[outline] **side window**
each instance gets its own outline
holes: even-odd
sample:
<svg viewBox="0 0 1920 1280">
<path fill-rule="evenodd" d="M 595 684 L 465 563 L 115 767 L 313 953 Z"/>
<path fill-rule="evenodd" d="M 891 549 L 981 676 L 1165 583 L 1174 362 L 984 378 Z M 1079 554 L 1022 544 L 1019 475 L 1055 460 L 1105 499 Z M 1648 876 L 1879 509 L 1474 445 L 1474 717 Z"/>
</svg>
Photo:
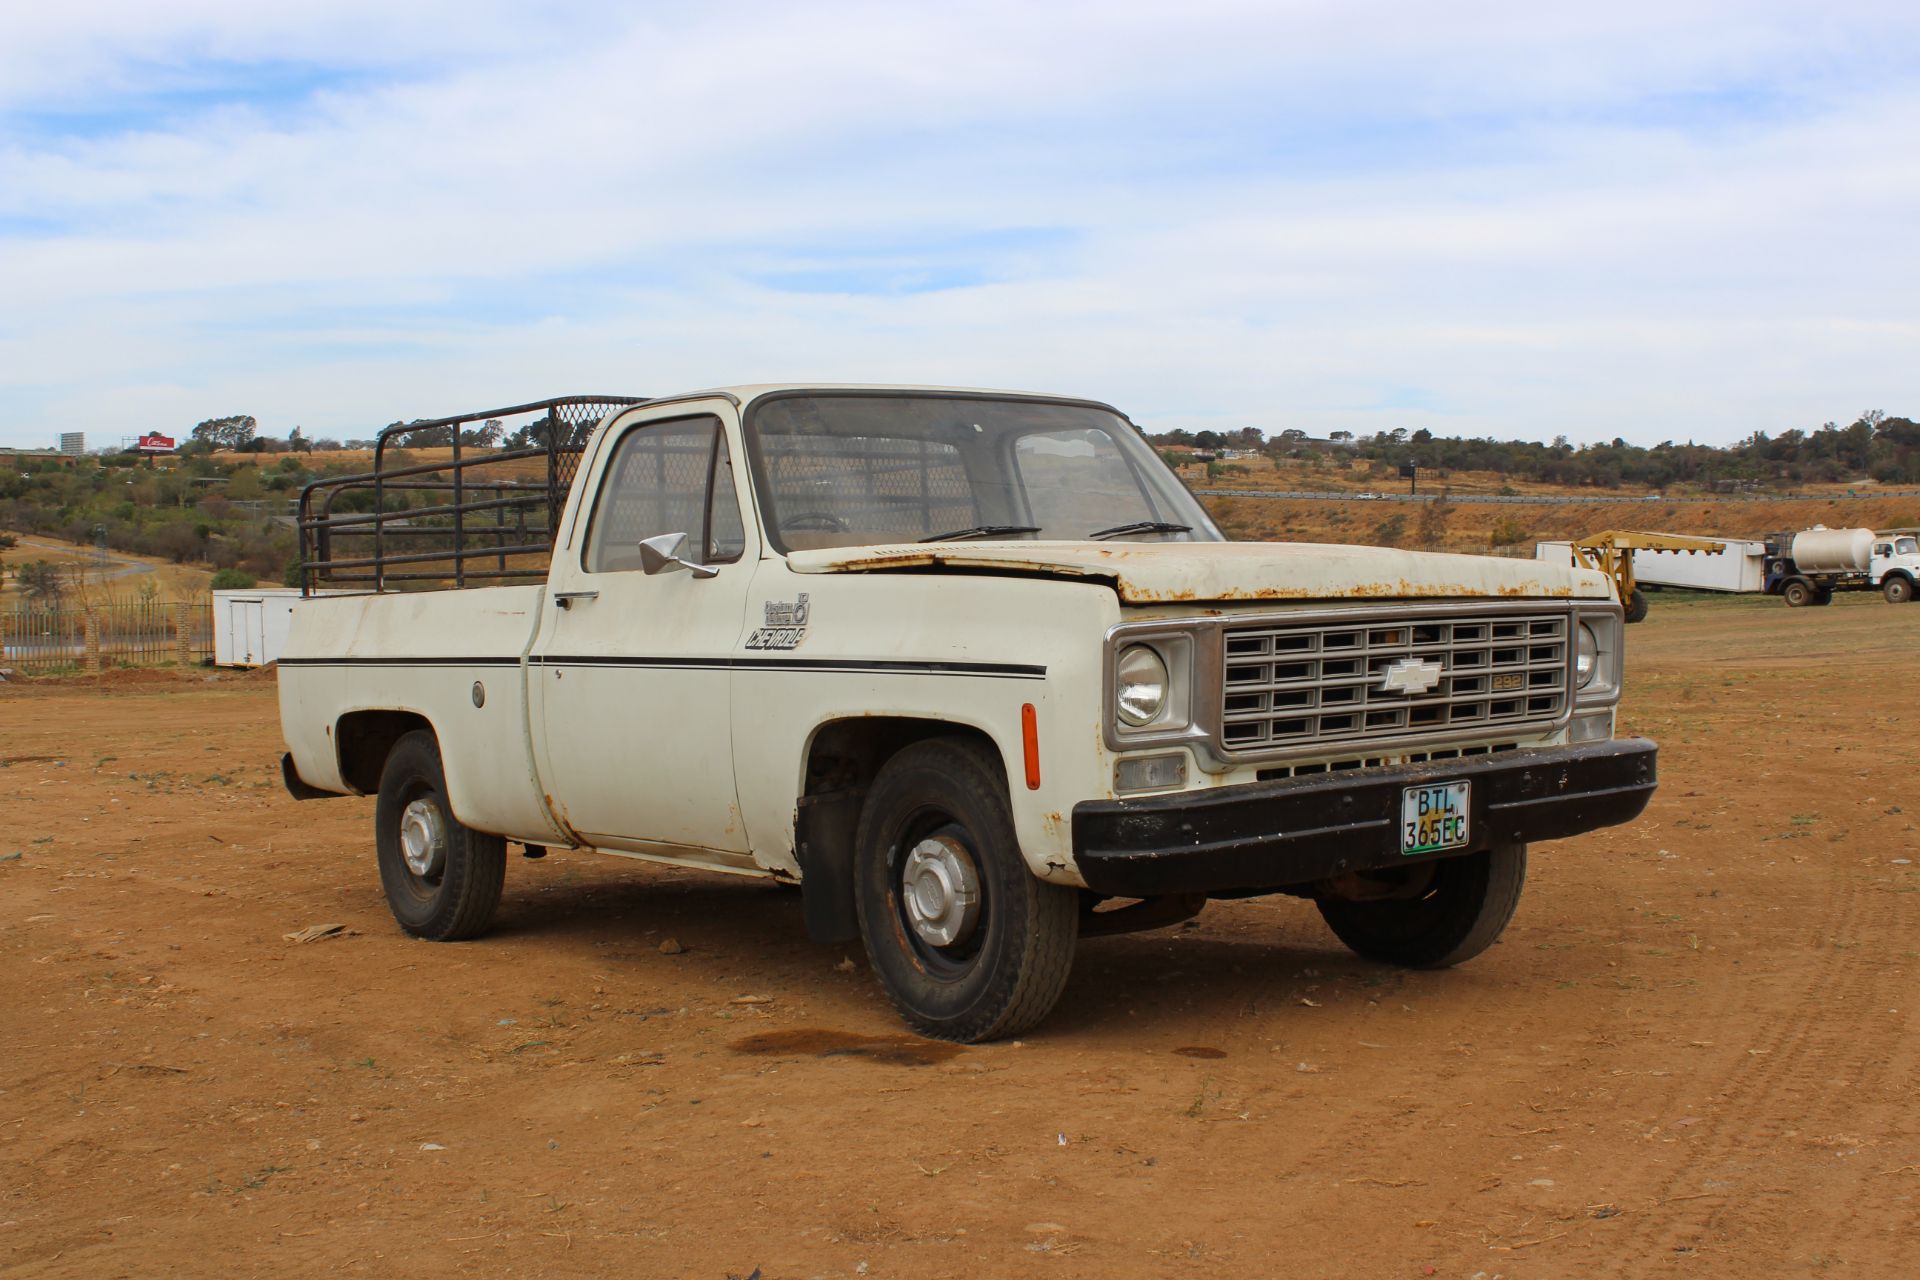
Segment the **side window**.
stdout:
<svg viewBox="0 0 1920 1280">
<path fill-rule="evenodd" d="M 1893 554 L 1892 547 L 1890 543 L 1880 543 L 1873 547 L 1872 554 L 1876 557 L 1886 558 Z"/>
<path fill-rule="evenodd" d="M 710 517 L 706 536 L 705 563 L 718 563 L 738 560 L 744 551 L 745 536 L 726 436 L 716 425 L 716 444 L 711 474 L 711 490 Z"/>
<path fill-rule="evenodd" d="M 639 541 L 663 534 L 686 533 L 689 552 L 710 563 L 737 560 L 744 550 L 744 533 L 723 431 L 717 419 L 705 417 L 641 426 L 623 435 L 605 472 L 589 526 L 584 563 L 587 572 L 631 571 L 642 568 Z"/>
</svg>

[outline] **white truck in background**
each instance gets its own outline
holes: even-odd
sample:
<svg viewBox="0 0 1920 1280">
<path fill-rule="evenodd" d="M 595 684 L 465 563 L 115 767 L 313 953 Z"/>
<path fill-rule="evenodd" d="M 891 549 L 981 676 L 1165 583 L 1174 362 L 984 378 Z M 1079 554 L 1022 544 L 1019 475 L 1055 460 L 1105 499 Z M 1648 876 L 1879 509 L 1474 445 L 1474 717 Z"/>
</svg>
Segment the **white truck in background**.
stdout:
<svg viewBox="0 0 1920 1280">
<path fill-rule="evenodd" d="M 1920 580 L 1920 540 L 1911 532 L 1880 534 L 1868 528 L 1832 529 L 1818 526 L 1802 532 L 1770 534 L 1764 541 L 1766 564 L 1763 590 L 1768 594 L 1781 596 L 1789 607 L 1827 605 L 1836 590 L 1879 590 L 1888 603 L 1911 603 Z"/>
<path fill-rule="evenodd" d="M 921 1034 L 966 1042 L 1014 1034 L 1039 1022 L 1065 988 L 1077 938 L 1178 922 L 1212 899 L 1283 893 L 1309 901 L 1347 947 L 1386 964 L 1441 968 L 1494 943 L 1517 905 L 1530 845 L 1633 819 L 1655 789 L 1655 744 L 1613 736 L 1623 668 L 1622 614 L 1606 574 L 1546 563 L 1360 547 L 1229 543 L 1123 414 L 1085 399 L 937 388 L 742 386 L 653 400 L 581 396 L 384 430 L 371 474 L 318 480 L 301 495 L 305 586 L 353 591 L 301 601 L 279 669 L 285 783 L 294 796 L 375 795 L 375 858 L 392 912 L 405 931 L 439 941 L 482 933 L 502 896 L 508 842 L 536 857 L 558 845 L 799 884 L 805 929 L 819 941 L 862 939 L 882 988 Z M 465 429 L 493 418 L 518 429 L 507 449 L 475 451 Z"/>
</svg>

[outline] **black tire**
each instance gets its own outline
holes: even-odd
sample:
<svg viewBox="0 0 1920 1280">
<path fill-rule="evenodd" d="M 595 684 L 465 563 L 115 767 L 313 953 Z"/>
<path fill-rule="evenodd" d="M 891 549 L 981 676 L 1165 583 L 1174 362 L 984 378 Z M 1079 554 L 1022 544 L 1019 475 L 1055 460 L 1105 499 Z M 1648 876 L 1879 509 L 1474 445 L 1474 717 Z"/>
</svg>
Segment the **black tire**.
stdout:
<svg viewBox="0 0 1920 1280">
<path fill-rule="evenodd" d="M 1883 596 L 1889 604 L 1904 604 L 1912 601 L 1915 593 L 1912 580 L 1903 576 L 1889 576 L 1883 580 Z"/>
<path fill-rule="evenodd" d="M 1829 606 L 1832 602 L 1834 594 L 1832 587 L 1821 587 L 1816 589 L 1812 603 L 1815 607 Z"/>
<path fill-rule="evenodd" d="M 1649 603 L 1644 593 L 1637 589 L 1632 592 L 1625 609 L 1624 617 L 1625 623 L 1637 623 L 1645 619 L 1649 610 Z"/>
<path fill-rule="evenodd" d="M 855 900 L 862 938 L 876 976 L 898 1013 L 915 1031 L 932 1038 L 968 1043 L 1015 1035 L 1040 1022 L 1054 1006 L 1066 984 L 1077 939 L 1079 892 L 1037 880 L 1024 863 L 1013 828 L 1004 773 L 994 755 L 964 740 L 941 737 L 906 746 L 881 768 L 863 804 L 855 842 Z M 909 914 L 903 874 L 915 849 L 929 843 L 971 873 L 977 904 L 953 917 L 954 935 L 943 946 L 929 940 Z"/>
<path fill-rule="evenodd" d="M 1323 896 L 1315 899 L 1324 920 L 1344 944 L 1364 958 L 1410 968 L 1445 968 L 1483 953 L 1501 934 L 1514 913 L 1526 877 L 1526 845 L 1513 843 L 1475 854 L 1392 870 L 1410 885 L 1419 885 L 1431 867 L 1431 877 L 1416 896 L 1360 901 Z"/>
<path fill-rule="evenodd" d="M 473 938 L 485 930 L 500 900 L 505 878 L 506 842 L 502 837 L 469 830 L 454 818 L 446 798 L 444 771 L 434 735 L 424 730 L 403 735 L 389 755 L 383 769 L 376 807 L 376 851 L 383 888 L 394 918 L 407 933 L 436 942 Z M 427 806 L 418 812 L 422 821 L 438 823 L 438 854 L 422 873 L 409 865 L 403 833 L 412 805 Z"/>
<path fill-rule="evenodd" d="M 1782 596 L 1787 606 L 1794 608 L 1804 607 L 1815 603 L 1816 594 L 1810 583 L 1800 580 L 1787 582 L 1782 589 Z"/>
</svg>

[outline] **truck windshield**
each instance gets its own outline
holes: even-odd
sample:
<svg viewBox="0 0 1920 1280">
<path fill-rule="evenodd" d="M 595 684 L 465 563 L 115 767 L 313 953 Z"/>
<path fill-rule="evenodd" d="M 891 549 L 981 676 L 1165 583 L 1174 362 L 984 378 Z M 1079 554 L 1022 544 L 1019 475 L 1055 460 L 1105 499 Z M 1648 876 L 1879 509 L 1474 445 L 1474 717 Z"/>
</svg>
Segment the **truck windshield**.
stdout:
<svg viewBox="0 0 1920 1280">
<path fill-rule="evenodd" d="M 746 435 L 766 529 L 778 551 L 973 538 L 1219 541 L 1223 538 L 1205 512 L 1124 418 L 1094 406 L 954 395 L 825 393 L 781 396 L 758 402 L 746 418 Z"/>
<path fill-rule="evenodd" d="M 1920 554 L 1920 541 L 1912 537 L 1902 537 L 1897 539 L 1894 544 L 1894 554 L 1903 556 Z"/>
</svg>

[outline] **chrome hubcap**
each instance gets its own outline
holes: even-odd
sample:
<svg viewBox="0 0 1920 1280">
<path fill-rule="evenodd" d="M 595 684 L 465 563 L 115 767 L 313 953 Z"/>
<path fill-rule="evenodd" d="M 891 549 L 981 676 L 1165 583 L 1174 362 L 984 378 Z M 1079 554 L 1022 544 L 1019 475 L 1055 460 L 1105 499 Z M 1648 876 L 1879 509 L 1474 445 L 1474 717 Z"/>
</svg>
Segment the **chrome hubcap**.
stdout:
<svg viewBox="0 0 1920 1280">
<path fill-rule="evenodd" d="M 410 802 L 401 816 L 400 837 L 403 858 L 413 875 L 426 878 L 439 873 L 444 866 L 445 854 L 445 833 L 438 805 L 424 798 Z"/>
<path fill-rule="evenodd" d="M 949 836 L 931 836 L 917 844 L 908 854 L 902 872 L 902 893 L 908 922 L 922 941 L 943 948 L 970 937 L 979 920 L 980 896 L 978 876 L 971 856 L 963 844 Z"/>
</svg>

